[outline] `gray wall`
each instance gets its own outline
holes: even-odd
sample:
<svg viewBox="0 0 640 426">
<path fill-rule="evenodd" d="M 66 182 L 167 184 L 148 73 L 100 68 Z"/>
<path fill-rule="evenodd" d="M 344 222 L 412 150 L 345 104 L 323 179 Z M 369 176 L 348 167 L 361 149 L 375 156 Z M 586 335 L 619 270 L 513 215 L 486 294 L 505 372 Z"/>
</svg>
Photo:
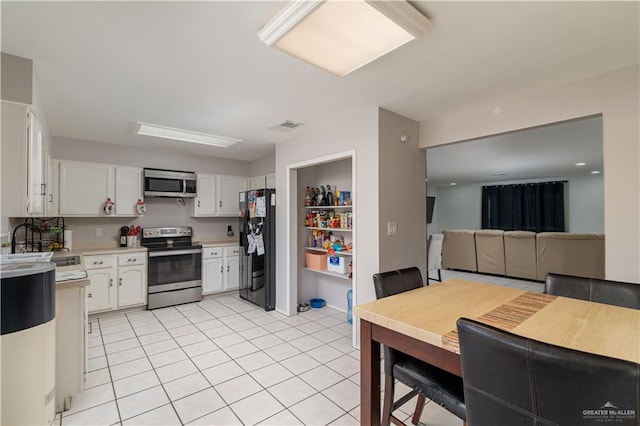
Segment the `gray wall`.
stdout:
<svg viewBox="0 0 640 426">
<path fill-rule="evenodd" d="M 2 52 L 1 56 L 0 89 L 2 99 L 25 104 L 31 104 L 33 99 L 33 61 L 28 59 L 12 55 Z"/>
<path fill-rule="evenodd" d="M 577 233 L 604 233 L 604 188 L 602 175 L 596 176 L 576 177 L 565 179 L 552 179 L 556 180 L 569 180 L 565 189 L 565 211 L 566 231 Z M 487 184 L 475 184 L 436 187 L 436 202 L 435 209 L 439 221 L 429 226 L 429 233 L 438 233 L 445 229 L 481 229 L 481 194 L 483 185 L 496 185 L 516 183 L 515 181 L 493 182 Z M 532 182 L 532 180 L 527 180 L 522 182 Z M 429 193 L 433 193 L 432 187 Z"/>
<path fill-rule="evenodd" d="M 275 172 L 276 165 L 275 164 L 275 152 L 274 154 L 263 157 L 250 163 L 249 172 L 249 177 L 258 176 L 273 173 Z"/>
</svg>

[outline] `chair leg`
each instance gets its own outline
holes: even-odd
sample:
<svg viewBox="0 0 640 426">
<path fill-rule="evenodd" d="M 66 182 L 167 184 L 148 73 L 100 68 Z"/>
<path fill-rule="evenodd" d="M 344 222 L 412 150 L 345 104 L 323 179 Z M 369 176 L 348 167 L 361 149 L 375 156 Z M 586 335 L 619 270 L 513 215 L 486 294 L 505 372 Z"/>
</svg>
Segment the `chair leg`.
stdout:
<svg viewBox="0 0 640 426">
<path fill-rule="evenodd" d="M 436 270 L 438 271 L 438 281 L 441 282 L 442 282 L 441 271 L 440 269 Z"/>
<path fill-rule="evenodd" d="M 389 426 L 392 412 L 392 408 L 394 395 L 394 380 L 393 376 L 389 374 L 385 374 L 385 385 L 383 407 L 381 423 L 382 426 Z"/>
<path fill-rule="evenodd" d="M 422 415 L 423 410 L 426 402 L 426 397 L 422 394 L 418 394 L 418 397 L 416 406 L 412 420 L 413 425 L 417 425 Z"/>
</svg>

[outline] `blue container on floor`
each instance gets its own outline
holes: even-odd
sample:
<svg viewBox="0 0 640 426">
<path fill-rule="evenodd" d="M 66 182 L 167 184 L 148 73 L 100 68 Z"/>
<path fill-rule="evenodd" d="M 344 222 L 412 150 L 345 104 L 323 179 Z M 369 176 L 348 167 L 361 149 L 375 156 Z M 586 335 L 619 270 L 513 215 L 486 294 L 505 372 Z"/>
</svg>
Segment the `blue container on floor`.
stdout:
<svg viewBox="0 0 640 426">
<path fill-rule="evenodd" d="M 353 290 L 351 289 L 347 291 L 347 320 L 349 324 L 352 324 L 353 322 L 352 306 L 353 304 L 352 298 Z"/>
</svg>

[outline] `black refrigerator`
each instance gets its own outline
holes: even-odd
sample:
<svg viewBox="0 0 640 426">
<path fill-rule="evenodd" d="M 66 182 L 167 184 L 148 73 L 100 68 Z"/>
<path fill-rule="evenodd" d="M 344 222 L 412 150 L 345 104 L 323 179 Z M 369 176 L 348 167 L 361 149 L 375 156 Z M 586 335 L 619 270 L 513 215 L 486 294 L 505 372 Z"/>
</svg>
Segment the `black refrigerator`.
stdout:
<svg viewBox="0 0 640 426">
<path fill-rule="evenodd" d="M 275 309 L 275 189 L 255 189 L 239 193 L 240 204 L 239 208 L 241 220 L 240 239 L 239 244 L 241 248 L 240 259 L 240 282 L 239 293 L 240 297 L 257 305 L 268 311 Z"/>
</svg>

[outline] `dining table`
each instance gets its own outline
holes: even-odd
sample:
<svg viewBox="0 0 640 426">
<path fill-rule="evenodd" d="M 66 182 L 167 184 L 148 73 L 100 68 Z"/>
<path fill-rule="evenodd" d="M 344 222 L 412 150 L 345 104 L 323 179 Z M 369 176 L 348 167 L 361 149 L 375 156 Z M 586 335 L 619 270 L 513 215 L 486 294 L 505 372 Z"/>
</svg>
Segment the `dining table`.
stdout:
<svg viewBox="0 0 640 426">
<path fill-rule="evenodd" d="M 391 347 L 462 377 L 456 322 L 462 317 L 476 320 L 524 337 L 568 348 L 634 362 L 640 364 L 640 310 L 626 308 L 528 291 L 520 289 L 456 278 L 355 306 L 354 314 L 360 320 L 361 402 L 361 425 L 380 425 L 380 343 Z"/>
</svg>

